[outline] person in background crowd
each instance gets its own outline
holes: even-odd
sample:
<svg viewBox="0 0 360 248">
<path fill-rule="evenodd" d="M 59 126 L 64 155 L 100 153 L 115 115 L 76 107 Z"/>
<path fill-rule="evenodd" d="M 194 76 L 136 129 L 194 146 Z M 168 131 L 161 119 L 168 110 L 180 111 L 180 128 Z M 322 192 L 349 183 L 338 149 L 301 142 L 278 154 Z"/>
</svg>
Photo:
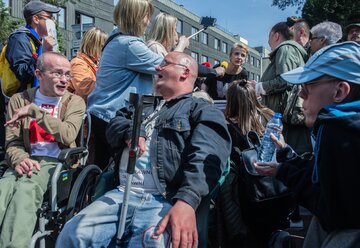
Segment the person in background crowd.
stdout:
<svg viewBox="0 0 360 248">
<path fill-rule="evenodd" d="M 156 17 L 155 21 L 149 33 L 148 41 L 147 45 L 152 51 L 164 57 L 171 51 L 174 49 L 174 51 L 183 52 L 185 48 L 189 47 L 189 40 L 184 35 L 179 38 L 176 29 L 177 18 L 168 14 L 160 12 Z"/>
<path fill-rule="evenodd" d="M 340 25 L 336 23 L 328 21 L 327 21 L 320 23 L 311 28 L 311 33 L 312 35 L 310 41 L 310 48 L 311 54 L 313 54 L 320 49 L 326 46 L 337 43 L 342 37 L 342 29 Z"/>
<path fill-rule="evenodd" d="M 247 46 L 243 44 L 239 43 L 235 43 L 230 50 L 229 61 L 227 68 L 226 67 L 224 76 L 215 78 L 207 78 L 204 82 L 205 89 L 211 97 L 215 100 L 221 99 L 225 99 L 227 89 L 230 83 L 236 80 L 244 79 L 247 80 L 248 78 L 248 73 L 243 66 L 246 60 L 249 50 Z"/>
<path fill-rule="evenodd" d="M 360 44 L 360 20 L 358 20 L 351 23 L 345 28 L 346 34 L 346 40 L 348 41 L 352 41 L 356 42 Z"/>
<path fill-rule="evenodd" d="M 145 245 L 153 247 L 188 247 L 195 248 L 198 244 L 198 237 L 195 212 L 203 198 L 210 193 L 217 183 L 225 166 L 230 153 L 231 141 L 226 125 L 225 119 L 220 110 L 206 100 L 191 96 L 198 70 L 197 64 L 193 58 L 183 53 L 171 52 L 165 56 L 162 63 L 156 67 L 157 74 L 154 86 L 162 99 L 155 98 L 155 102 L 143 110 L 143 118 L 141 135 L 139 139 L 139 148 L 140 156 L 135 165 L 135 172 L 129 197 L 129 209 L 126 219 L 131 220 L 127 226 L 122 239 L 126 247 L 141 247 Z M 108 192 L 83 210 L 67 222 L 57 241 L 57 247 L 79 248 L 94 247 L 111 247 L 116 244 L 114 237 L 117 231 L 126 180 L 126 165 L 120 167 L 120 187 Z M 130 139 L 132 126 L 131 114 L 129 109 L 121 109 L 111 121 L 107 129 L 107 138 L 114 147 L 121 149 L 132 143 Z"/>
<path fill-rule="evenodd" d="M 143 39 L 144 34 L 154 10 L 150 0 L 122 0 L 117 3 L 114 12 L 114 21 L 121 32 L 117 32 L 111 35 L 110 40 L 103 50 L 100 65 L 96 77 L 96 84 L 94 89 L 88 97 L 88 110 L 91 114 L 92 126 L 92 133 L 94 134 L 95 150 L 95 162 L 99 167 L 103 169 L 107 166 L 109 159 L 112 155 L 111 148 L 106 141 L 105 134 L 106 127 L 108 123 L 115 115 L 118 110 L 128 105 L 129 93 L 152 94 L 153 90 L 152 83 L 152 75 L 155 74 L 155 66 L 161 63 L 163 58 L 149 49 Z"/>
<path fill-rule="evenodd" d="M 283 131 L 285 139 L 295 150 L 299 154 L 312 152 L 312 148 L 309 129 L 304 124 L 304 116 L 301 107 L 301 100 L 298 101 L 297 93 L 298 89 L 293 86 L 280 77 L 280 74 L 303 65 L 308 58 L 306 51 L 300 44 L 292 40 L 293 36 L 292 31 L 285 22 L 279 22 L 271 30 L 269 34 L 269 45 L 272 50 L 270 54 L 270 60 L 271 62 L 263 74 L 260 82 L 255 85 L 257 94 L 261 94 L 263 104 L 271 109 L 275 112 L 278 112 L 284 115 L 285 109 L 293 105 L 291 116 L 289 115 L 287 119 L 283 118 L 284 129 Z"/>
<path fill-rule="evenodd" d="M 28 83 L 30 87 L 38 86 L 38 81 L 34 74 L 36 67 L 37 59 L 43 52 L 52 51 L 54 46 L 56 45 L 56 41 L 52 36 L 48 36 L 46 22 L 48 20 L 53 20 L 52 13 L 58 13 L 61 9 L 51 6 L 40 1 L 31 1 L 24 6 L 23 13 L 26 23 L 26 27 L 21 27 L 10 35 L 7 45 L 7 48 L 5 56 L 11 66 L 11 69 L 22 84 L 18 90 L 20 92 L 28 88 Z M 36 48 L 36 54 L 33 54 L 31 42 L 33 42 Z"/>
<path fill-rule="evenodd" d="M 96 74 L 99 62 L 101 55 L 101 51 L 104 44 L 108 37 L 106 33 L 100 29 L 96 27 L 91 27 L 85 34 L 81 42 L 80 49 L 75 58 L 71 59 L 71 68 L 72 78 L 70 82 L 68 90 L 73 93 L 82 97 L 86 103 L 88 95 L 93 91 L 96 81 Z"/>
<path fill-rule="evenodd" d="M 360 44 L 353 42 L 344 42 L 331 45 L 323 49 L 321 53 L 315 53 L 304 66 L 281 75 L 287 82 L 303 85 L 299 96 L 304 99 L 303 103 L 306 127 L 312 128 L 315 141 L 315 159 L 309 160 L 299 157 L 283 139 L 277 140 L 273 135 L 272 140 L 277 144 L 277 162 L 264 163 L 256 162 L 254 165 L 257 171 L 263 175 L 275 177 L 280 180 L 292 190 L 300 203 L 312 212 L 314 216 L 307 232 L 303 247 L 308 248 L 318 247 L 329 248 L 339 247 L 344 248 L 355 248 L 360 246 L 360 200 L 357 196 L 360 188 L 358 154 L 360 146 Z"/>
<path fill-rule="evenodd" d="M 8 169 L 0 180 L 0 247 L 13 247 L 20 248 L 29 247 L 37 220 L 37 213 L 42 203 L 44 195 L 48 188 L 54 169 L 59 162 L 57 159 L 61 148 L 74 147 L 76 138 L 80 129 L 85 108 L 85 103 L 81 97 L 71 94 L 66 90 L 71 76 L 71 67 L 67 57 L 55 52 L 46 52 L 39 57 L 35 74 L 39 80 L 39 87 L 35 87 L 13 95 L 10 99 L 6 127 L 6 154 Z"/>
<path fill-rule="evenodd" d="M 310 28 L 306 20 L 304 19 L 296 19 L 296 20 L 293 26 L 292 25 L 293 33 L 293 39 L 306 49 L 307 49 L 308 44 L 310 36 Z"/>
</svg>

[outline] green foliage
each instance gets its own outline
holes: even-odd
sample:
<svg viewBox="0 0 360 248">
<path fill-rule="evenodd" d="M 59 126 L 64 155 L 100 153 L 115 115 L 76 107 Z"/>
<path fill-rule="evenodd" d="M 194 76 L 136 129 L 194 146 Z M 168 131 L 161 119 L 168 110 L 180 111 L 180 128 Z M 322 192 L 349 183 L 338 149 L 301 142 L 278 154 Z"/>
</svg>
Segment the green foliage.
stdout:
<svg viewBox="0 0 360 248">
<path fill-rule="evenodd" d="M 5 6 L 4 1 L 0 0 L 0 41 L 2 44 L 6 44 L 11 33 L 12 32 L 17 29 L 20 25 L 24 23 L 24 21 L 22 20 L 12 18 L 10 14 L 10 9 L 6 7 Z"/>
<path fill-rule="evenodd" d="M 277 6 L 279 9 L 284 10 L 288 7 L 298 7 L 298 11 L 300 11 L 305 1 L 306 0 L 273 0 L 272 6 Z"/>
<path fill-rule="evenodd" d="M 335 22 L 345 27 L 352 20 L 356 19 L 360 19 L 360 2 L 352 0 L 307 0 L 303 8 L 302 13 L 302 17 L 306 19 L 309 23 L 311 27 L 317 24 L 326 20 Z"/>
</svg>

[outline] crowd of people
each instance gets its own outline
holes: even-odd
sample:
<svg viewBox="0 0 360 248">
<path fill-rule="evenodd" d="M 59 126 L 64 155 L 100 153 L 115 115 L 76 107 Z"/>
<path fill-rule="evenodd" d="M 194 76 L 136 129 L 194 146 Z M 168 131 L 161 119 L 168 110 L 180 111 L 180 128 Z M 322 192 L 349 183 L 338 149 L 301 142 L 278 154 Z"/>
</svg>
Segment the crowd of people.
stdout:
<svg viewBox="0 0 360 248">
<path fill-rule="evenodd" d="M 240 247 L 269 247 L 269 241 L 276 230 L 288 228 L 289 220 L 300 221 L 299 206 L 306 207 L 313 216 L 303 247 L 345 248 L 360 247 L 360 202 L 355 195 L 360 186 L 357 179 L 356 152 L 360 147 L 359 130 L 360 104 L 360 19 L 351 21 L 344 29 L 337 23 L 325 21 L 310 28 L 305 19 L 290 18 L 276 24 L 269 30 L 270 62 L 259 81 L 249 80 L 244 64 L 250 50 L 244 43 L 234 43 L 231 49 L 227 66 L 200 64 L 184 52 L 190 45 L 189 38 L 176 33 L 176 17 L 163 13 L 158 14 L 150 26 L 154 8 L 150 0 L 120 0 L 115 7 L 113 17 L 116 27 L 110 35 L 95 26 L 84 34 L 78 54 L 71 61 L 53 49 L 57 41 L 47 33 L 47 22 L 53 22 L 52 14 L 61 10 L 39 1 L 30 1 L 23 9 L 26 25 L 13 32 L 9 38 L 5 56 L 9 64 L 9 70 L 21 83 L 15 91 L 9 92 L 2 89 L 1 96 L 3 135 L 0 146 L 4 147 L 6 170 L 0 179 L 0 247 L 28 247 L 37 224 L 38 213 L 51 180 L 61 150 L 75 145 L 85 111 L 90 113 L 92 126 L 87 135 L 91 133 L 89 162 L 98 165 L 104 172 L 115 154 L 131 146 L 132 141 L 134 110 L 129 101 L 130 93 L 152 96 L 151 103 L 145 106 L 142 113 L 134 176 L 131 183 L 125 229 L 121 242 L 121 246 L 138 247 L 170 247 L 198 247 L 199 240 L 196 216 L 198 207 L 210 193 L 215 200 L 221 192 L 219 183 L 227 180 L 229 160 L 234 163 L 233 152 L 248 149 L 247 133 L 254 132 L 261 137 L 269 120 L 277 113 L 282 113 L 283 128 L 281 137 L 271 136 L 276 146 L 276 160 L 269 162 L 254 162 L 253 166 L 262 176 L 270 176 L 287 186 L 291 194 L 264 202 L 252 202 L 238 193 L 240 223 L 247 231 L 222 232 L 224 237 L 208 244 L 214 247 L 232 247 L 235 242 Z M 117 235 L 127 181 L 126 164 L 119 164 L 119 184 L 79 212 L 65 224 L 57 238 L 56 247 L 116 247 Z M 210 215 L 215 225 L 223 209 L 215 206 L 216 211 Z M 226 108 L 221 110 L 214 105 L 214 100 L 226 100 Z M 151 30 L 145 40 L 145 30 Z"/>
</svg>

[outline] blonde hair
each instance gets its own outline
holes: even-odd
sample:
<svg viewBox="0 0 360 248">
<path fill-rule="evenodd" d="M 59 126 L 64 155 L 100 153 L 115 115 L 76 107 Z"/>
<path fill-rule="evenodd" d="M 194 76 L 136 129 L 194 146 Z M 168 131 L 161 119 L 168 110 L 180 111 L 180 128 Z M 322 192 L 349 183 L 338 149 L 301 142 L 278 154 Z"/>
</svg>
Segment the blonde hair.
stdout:
<svg viewBox="0 0 360 248">
<path fill-rule="evenodd" d="M 80 52 L 85 54 L 94 59 L 98 60 L 100 57 L 102 48 L 106 41 L 109 35 L 99 28 L 95 27 L 93 27 L 87 31 L 84 36 L 81 42 L 80 48 Z"/>
<path fill-rule="evenodd" d="M 249 53 L 249 49 L 245 44 L 239 43 L 234 43 L 234 44 L 231 49 L 230 52 L 230 56 L 231 56 L 235 49 L 241 49 L 245 51 L 247 55 Z"/>
<path fill-rule="evenodd" d="M 168 14 L 164 13 L 159 13 L 156 17 L 153 25 L 149 34 L 149 40 L 153 40 L 158 42 L 162 44 L 166 49 L 169 52 L 174 44 L 175 42 L 174 30 L 176 29 L 177 18 Z"/>
<path fill-rule="evenodd" d="M 150 0 L 120 0 L 117 4 L 115 8 L 113 17 L 115 24 L 119 27 L 121 32 L 125 34 L 139 37 L 143 36 L 145 31 L 146 27 L 144 27 L 143 22 L 144 18 L 146 17 L 150 18 L 154 11 L 154 8 Z"/>
</svg>

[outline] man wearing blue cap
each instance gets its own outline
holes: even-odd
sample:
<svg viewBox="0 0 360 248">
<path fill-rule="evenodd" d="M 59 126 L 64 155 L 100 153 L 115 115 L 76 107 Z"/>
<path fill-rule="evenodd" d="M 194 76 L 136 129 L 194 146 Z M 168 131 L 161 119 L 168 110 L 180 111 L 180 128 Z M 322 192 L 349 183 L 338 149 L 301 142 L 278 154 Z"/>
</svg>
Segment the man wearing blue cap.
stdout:
<svg viewBox="0 0 360 248">
<path fill-rule="evenodd" d="M 277 162 L 265 163 L 256 162 L 255 166 L 258 172 L 264 175 L 274 175 L 286 185 L 293 190 L 300 204 L 310 210 L 314 216 L 304 243 L 304 247 L 359 247 L 360 241 L 360 200 L 358 193 L 360 186 L 359 177 L 360 173 L 359 158 L 358 154 L 360 150 L 360 45 L 354 42 L 346 42 L 328 46 L 317 52 L 304 66 L 280 75 L 285 80 L 293 84 L 302 84 L 302 89 L 299 94 L 303 100 L 303 105 L 306 125 L 311 128 L 315 140 L 314 159 L 308 160 L 299 157 L 282 139 L 278 140 L 273 135 L 273 139 L 277 147 Z"/>
</svg>

